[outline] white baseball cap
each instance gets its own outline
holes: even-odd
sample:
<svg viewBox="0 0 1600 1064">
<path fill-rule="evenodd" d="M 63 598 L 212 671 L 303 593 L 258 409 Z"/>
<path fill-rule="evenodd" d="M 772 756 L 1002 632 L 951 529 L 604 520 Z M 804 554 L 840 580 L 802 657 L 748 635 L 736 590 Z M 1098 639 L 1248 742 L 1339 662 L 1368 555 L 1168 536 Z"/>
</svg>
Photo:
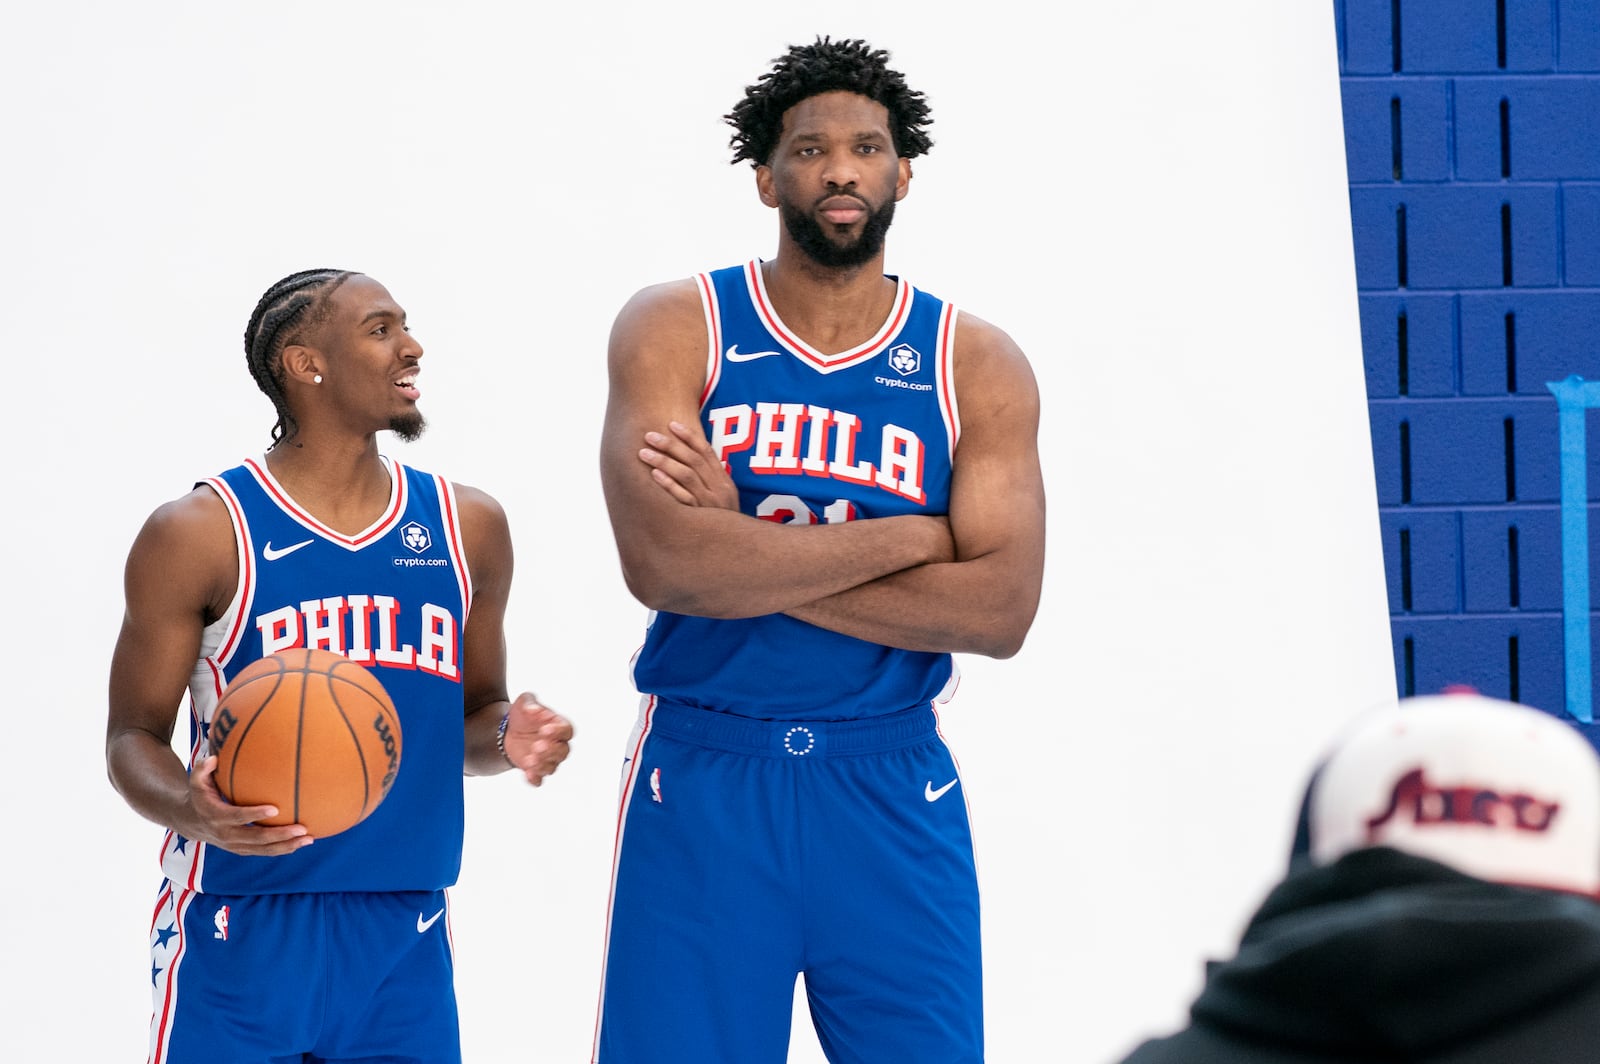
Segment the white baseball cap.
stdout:
<svg viewBox="0 0 1600 1064">
<path fill-rule="evenodd" d="M 1407 698 L 1359 718 L 1313 775 L 1302 809 L 1295 850 L 1320 866 L 1358 849 L 1383 845 L 1429 858 L 1483 880 L 1600 895 L 1600 755 L 1570 724 L 1539 710 L 1465 691 Z"/>
</svg>

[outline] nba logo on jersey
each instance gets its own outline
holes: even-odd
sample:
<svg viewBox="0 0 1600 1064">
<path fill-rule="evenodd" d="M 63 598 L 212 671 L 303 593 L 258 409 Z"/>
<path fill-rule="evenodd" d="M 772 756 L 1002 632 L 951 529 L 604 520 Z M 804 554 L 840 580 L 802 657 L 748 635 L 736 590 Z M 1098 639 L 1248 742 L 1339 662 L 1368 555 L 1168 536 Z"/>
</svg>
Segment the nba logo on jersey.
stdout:
<svg viewBox="0 0 1600 1064">
<path fill-rule="evenodd" d="M 228 939 L 229 917 L 230 906 L 222 905 L 216 912 L 214 918 L 215 927 L 214 938 L 225 941 Z"/>
<path fill-rule="evenodd" d="M 656 768 L 652 770 L 649 779 L 649 783 L 651 788 L 653 801 L 657 803 L 663 803 L 660 785 L 660 769 Z"/>
</svg>

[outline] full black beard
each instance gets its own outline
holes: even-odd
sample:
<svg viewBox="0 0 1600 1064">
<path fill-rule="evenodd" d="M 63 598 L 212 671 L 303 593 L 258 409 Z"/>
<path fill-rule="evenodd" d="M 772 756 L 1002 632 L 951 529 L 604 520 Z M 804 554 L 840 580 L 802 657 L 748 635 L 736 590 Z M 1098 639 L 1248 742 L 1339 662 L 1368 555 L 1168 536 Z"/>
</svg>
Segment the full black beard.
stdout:
<svg viewBox="0 0 1600 1064">
<path fill-rule="evenodd" d="M 895 202 L 891 197 L 882 208 L 871 210 L 861 233 L 853 242 L 838 245 L 825 233 L 820 222 L 811 214 L 785 201 L 780 203 L 780 214 L 790 236 L 804 253 L 821 266 L 833 268 L 849 268 L 864 265 L 880 254 L 894 214 Z"/>
<path fill-rule="evenodd" d="M 426 428 L 426 420 L 418 410 L 407 414 L 394 416 L 390 421 L 388 427 L 399 439 L 405 442 L 413 442 L 422 436 Z"/>
</svg>

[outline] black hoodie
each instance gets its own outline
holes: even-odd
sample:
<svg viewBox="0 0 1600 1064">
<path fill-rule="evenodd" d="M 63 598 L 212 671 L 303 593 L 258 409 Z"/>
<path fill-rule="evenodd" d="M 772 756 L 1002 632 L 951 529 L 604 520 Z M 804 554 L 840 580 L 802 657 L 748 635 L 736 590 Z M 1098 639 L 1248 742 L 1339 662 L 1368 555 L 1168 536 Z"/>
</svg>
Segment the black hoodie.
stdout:
<svg viewBox="0 0 1600 1064">
<path fill-rule="evenodd" d="M 1252 917 L 1233 960 L 1208 964 L 1205 986 L 1191 1008 L 1189 1028 L 1139 1046 L 1121 1064 L 1367 1064 L 1404 1061 L 1419 1064 L 1600 1064 L 1600 903 L 1588 897 L 1482 881 L 1435 862 L 1385 847 L 1356 851 L 1325 867 L 1297 864 Z"/>
</svg>

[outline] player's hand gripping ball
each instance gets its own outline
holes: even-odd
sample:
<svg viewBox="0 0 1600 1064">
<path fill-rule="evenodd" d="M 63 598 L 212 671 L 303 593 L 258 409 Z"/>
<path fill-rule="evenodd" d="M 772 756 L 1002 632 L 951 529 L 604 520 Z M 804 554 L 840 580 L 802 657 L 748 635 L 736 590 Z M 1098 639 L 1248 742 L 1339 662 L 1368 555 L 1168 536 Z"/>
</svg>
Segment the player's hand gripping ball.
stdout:
<svg viewBox="0 0 1600 1064">
<path fill-rule="evenodd" d="M 211 751 L 219 758 L 214 778 L 222 794 L 235 805 L 273 804 L 280 813 L 263 824 L 302 823 L 313 837 L 327 837 L 351 828 L 371 814 L 387 795 L 400 766 L 402 736 L 398 715 L 386 690 L 368 669 L 327 650 L 298 648 L 261 658 L 241 671 L 223 692 L 213 714 L 209 735 Z"/>
</svg>

